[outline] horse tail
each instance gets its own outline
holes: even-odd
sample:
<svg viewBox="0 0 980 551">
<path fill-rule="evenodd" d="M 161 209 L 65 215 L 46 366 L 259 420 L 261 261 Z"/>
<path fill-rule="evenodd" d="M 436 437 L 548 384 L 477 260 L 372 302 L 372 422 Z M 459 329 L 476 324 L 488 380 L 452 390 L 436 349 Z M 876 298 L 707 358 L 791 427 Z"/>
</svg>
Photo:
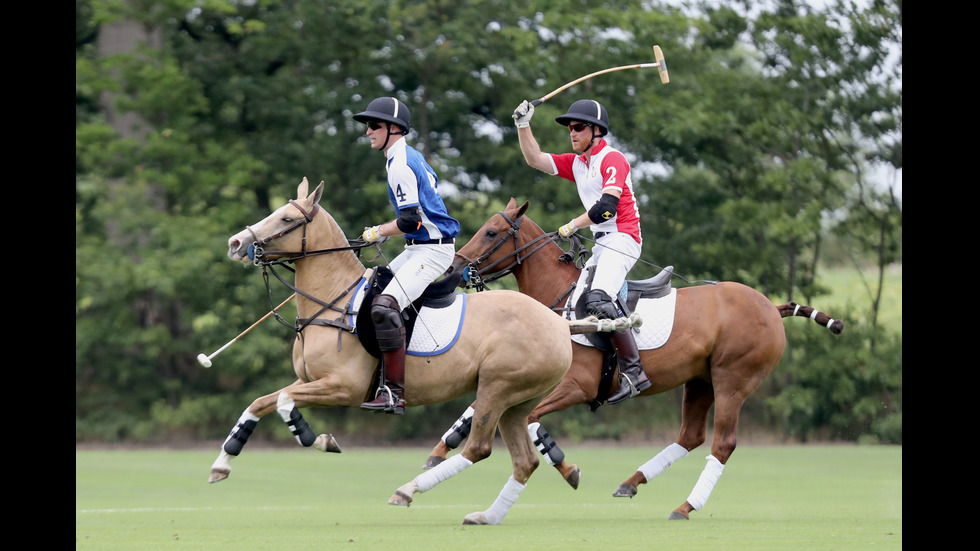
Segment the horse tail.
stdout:
<svg viewBox="0 0 980 551">
<path fill-rule="evenodd" d="M 839 334 L 843 331 L 844 325 L 842 321 L 834 319 L 824 313 L 820 312 L 809 306 L 796 304 L 795 302 L 789 302 L 776 307 L 783 318 L 794 316 L 808 317 L 814 320 L 818 324 L 827 328 L 834 334 Z"/>
</svg>

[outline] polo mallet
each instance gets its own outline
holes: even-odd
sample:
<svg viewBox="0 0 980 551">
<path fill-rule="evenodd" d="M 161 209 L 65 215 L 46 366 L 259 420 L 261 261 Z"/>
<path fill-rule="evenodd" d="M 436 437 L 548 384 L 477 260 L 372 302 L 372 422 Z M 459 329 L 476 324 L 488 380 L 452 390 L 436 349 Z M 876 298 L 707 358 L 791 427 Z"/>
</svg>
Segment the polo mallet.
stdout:
<svg viewBox="0 0 980 551">
<path fill-rule="evenodd" d="M 249 332 L 268 318 L 293 299 L 296 295 L 294 293 L 286 299 L 272 310 L 250 326 L 233 339 L 208 356 L 202 353 L 197 356 L 198 361 L 204 368 L 210 368 L 212 365 L 211 359 L 213 358 Z"/>
<path fill-rule="evenodd" d="M 658 68 L 660 79 L 663 84 L 669 83 L 669 77 L 663 53 L 661 49 L 658 45 L 654 45 L 653 48 L 656 62 L 621 66 L 602 70 L 586 75 L 575 80 L 560 87 L 546 95 L 530 102 L 535 107 L 561 92 L 581 82 L 606 73 L 623 70 L 656 67 Z"/>
</svg>

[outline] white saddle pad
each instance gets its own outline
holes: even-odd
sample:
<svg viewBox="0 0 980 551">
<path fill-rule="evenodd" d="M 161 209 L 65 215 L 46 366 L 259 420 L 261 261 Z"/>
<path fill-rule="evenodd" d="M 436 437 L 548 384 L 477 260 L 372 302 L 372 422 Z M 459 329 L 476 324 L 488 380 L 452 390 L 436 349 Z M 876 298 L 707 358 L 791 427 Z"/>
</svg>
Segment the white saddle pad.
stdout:
<svg viewBox="0 0 980 551">
<path fill-rule="evenodd" d="M 636 306 L 635 313 L 639 314 L 643 322 L 640 328 L 633 330 L 634 335 L 637 345 L 640 350 L 656 349 L 664 345 L 670 336 L 674 320 L 674 315 L 676 303 L 676 289 L 672 288 L 670 293 L 666 296 L 653 299 L 641 298 Z M 584 335 L 571 335 L 573 341 L 586 346 L 593 346 Z"/>
<path fill-rule="evenodd" d="M 461 292 L 456 294 L 453 304 L 447 307 L 435 309 L 427 307 L 422 308 L 415 323 L 412 337 L 406 351 L 407 355 L 424 356 L 433 356 L 443 353 L 453 346 L 459 337 L 467 303 L 466 293 Z M 357 289 L 351 303 L 351 310 L 360 311 L 361 304 L 368 286 L 368 281 L 365 277 Z M 347 321 L 356 328 L 356 316 L 351 315 Z M 365 315 L 370 315 L 368 311 L 364 311 Z"/>
</svg>

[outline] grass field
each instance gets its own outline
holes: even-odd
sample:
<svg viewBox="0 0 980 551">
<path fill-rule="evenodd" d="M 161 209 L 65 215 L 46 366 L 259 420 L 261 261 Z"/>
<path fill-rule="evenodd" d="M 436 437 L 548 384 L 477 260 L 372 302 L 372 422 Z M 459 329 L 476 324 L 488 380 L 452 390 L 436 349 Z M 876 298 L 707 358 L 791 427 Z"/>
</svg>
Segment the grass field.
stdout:
<svg viewBox="0 0 980 551">
<path fill-rule="evenodd" d="M 715 550 L 720 551 L 902 549 L 902 447 L 877 446 L 742 446 L 735 452 L 706 506 L 688 521 L 666 521 L 668 514 L 687 498 L 701 471 L 708 448 L 704 445 L 641 488 L 633 500 L 610 496 L 618 485 L 662 448 L 592 444 L 565 448 L 568 459 L 580 465 L 583 472 L 579 490 L 572 490 L 553 469 L 543 463 L 503 523 L 497 526 L 462 526 L 464 515 L 489 508 L 510 473 L 509 456 L 499 444 L 493 455 L 416 498 L 410 508 L 387 505 L 393 491 L 419 474 L 429 448 L 349 448 L 340 454 L 325 454 L 307 449 L 247 449 L 233 461 L 231 478 L 213 485 L 206 480 L 218 450 L 218 442 L 213 450 L 76 450 L 76 550 L 339 550 L 460 551 L 647 549 Z"/>
</svg>

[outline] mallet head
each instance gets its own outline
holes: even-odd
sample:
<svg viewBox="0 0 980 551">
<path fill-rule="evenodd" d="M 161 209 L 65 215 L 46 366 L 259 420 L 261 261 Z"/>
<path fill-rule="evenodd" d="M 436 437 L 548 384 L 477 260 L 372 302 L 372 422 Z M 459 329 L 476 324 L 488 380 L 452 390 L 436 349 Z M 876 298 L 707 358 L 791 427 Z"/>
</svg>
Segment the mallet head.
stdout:
<svg viewBox="0 0 980 551">
<path fill-rule="evenodd" d="M 664 56 L 662 50 L 657 44 L 653 46 L 656 62 L 657 60 L 660 78 L 663 84 L 669 83 L 669 76 L 665 62 Z"/>
<path fill-rule="evenodd" d="M 205 368 L 211 368 L 212 364 L 211 360 L 205 354 L 201 353 L 197 357 L 198 362 Z"/>
</svg>

